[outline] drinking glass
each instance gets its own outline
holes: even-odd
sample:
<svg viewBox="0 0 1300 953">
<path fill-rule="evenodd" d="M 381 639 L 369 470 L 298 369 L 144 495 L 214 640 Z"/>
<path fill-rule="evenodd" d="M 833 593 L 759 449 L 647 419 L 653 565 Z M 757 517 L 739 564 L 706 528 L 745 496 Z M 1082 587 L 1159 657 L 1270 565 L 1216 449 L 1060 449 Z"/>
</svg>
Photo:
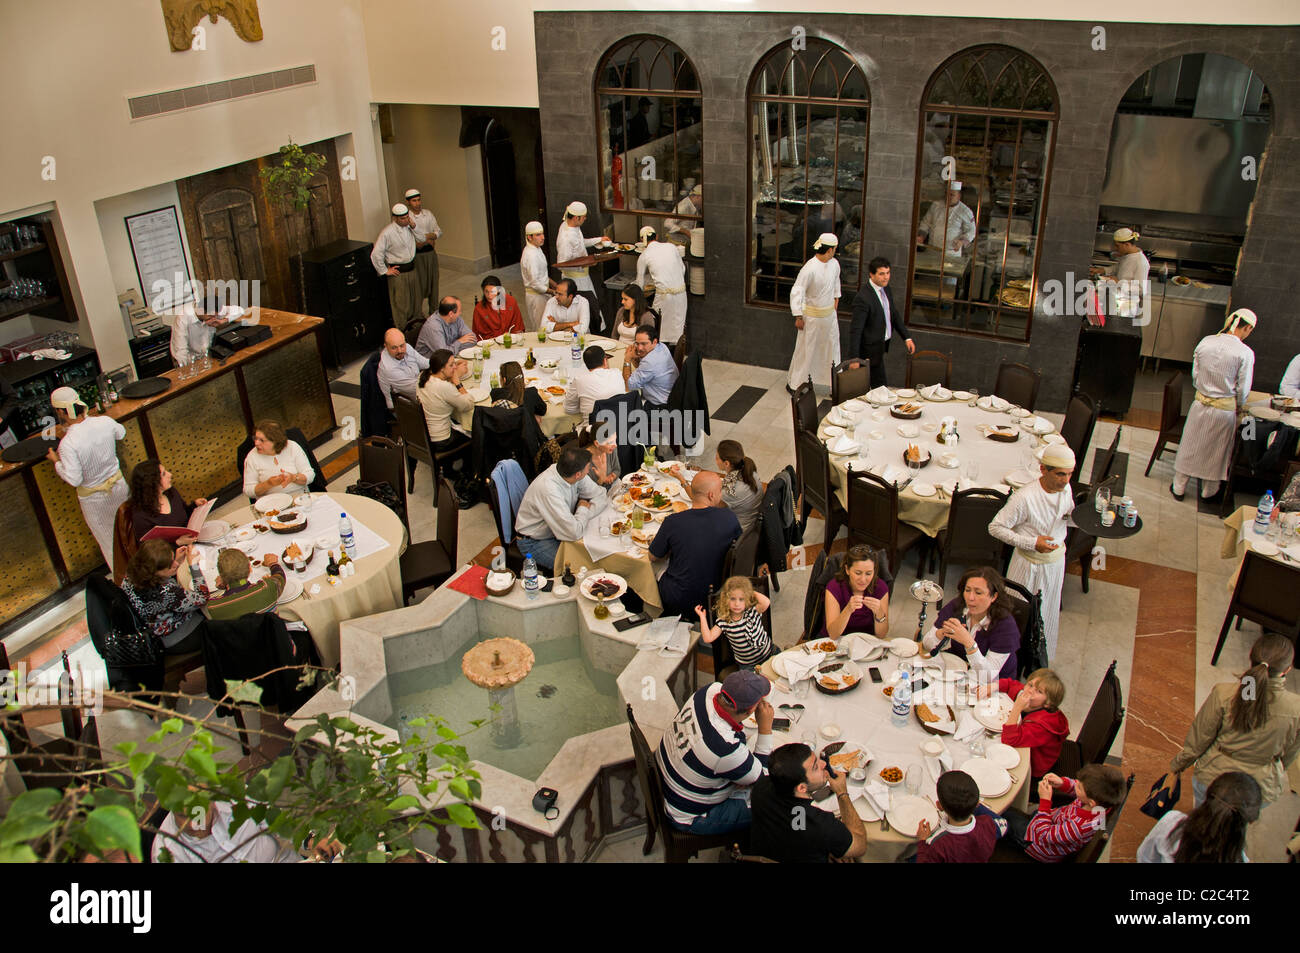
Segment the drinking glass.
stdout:
<svg viewBox="0 0 1300 953">
<path fill-rule="evenodd" d="M 1100 523 L 1104 527 L 1111 527 L 1114 523 L 1116 515 L 1114 508 L 1107 506 L 1101 513 Z"/>
<path fill-rule="evenodd" d="M 968 459 L 965 466 L 965 474 L 971 486 L 976 486 L 980 473 L 980 466 L 977 460 Z"/>
<path fill-rule="evenodd" d="M 984 736 L 983 731 L 979 731 L 969 740 L 968 745 L 972 757 L 981 758 L 985 756 Z"/>
<path fill-rule="evenodd" d="M 473 360 L 473 374 L 476 380 L 481 380 L 483 368 L 483 358 L 480 356 L 476 356 Z"/>
<path fill-rule="evenodd" d="M 482 356 L 485 360 L 490 357 L 491 349 L 491 339 L 484 339 L 481 346 Z"/>
<path fill-rule="evenodd" d="M 809 747 L 815 753 L 818 751 L 816 734 L 812 732 L 804 732 L 801 736 L 801 742 Z"/>
<path fill-rule="evenodd" d="M 503 334 L 503 347 L 509 349 L 512 345 L 512 334 L 508 331 Z"/>
<path fill-rule="evenodd" d="M 1271 520 L 1265 534 L 1266 539 L 1276 544 L 1281 541 L 1281 519 L 1280 516 Z"/>
<path fill-rule="evenodd" d="M 1109 506 L 1112 495 L 1110 487 L 1101 487 L 1096 491 L 1094 504 L 1097 512 L 1102 514 Z"/>
<path fill-rule="evenodd" d="M 599 526 L 600 536 L 603 538 L 609 538 L 611 535 L 611 526 L 608 520 L 602 518 L 599 522 Z"/>
<path fill-rule="evenodd" d="M 546 332 L 543 327 L 539 327 L 536 333 L 538 342 L 543 344 L 546 340 Z"/>
<path fill-rule="evenodd" d="M 811 684 L 811 678 L 807 677 L 791 684 L 792 692 L 797 699 L 806 699 L 809 695 Z M 816 750 L 815 739 L 814 735 L 808 734 L 804 741 L 812 747 L 814 751 Z M 805 740 L 811 737 L 811 741 Z"/>
<path fill-rule="evenodd" d="M 916 797 L 919 793 L 921 782 L 921 773 L 922 769 L 919 765 L 913 764 L 906 769 L 904 781 L 904 786 L 908 794 Z"/>
</svg>

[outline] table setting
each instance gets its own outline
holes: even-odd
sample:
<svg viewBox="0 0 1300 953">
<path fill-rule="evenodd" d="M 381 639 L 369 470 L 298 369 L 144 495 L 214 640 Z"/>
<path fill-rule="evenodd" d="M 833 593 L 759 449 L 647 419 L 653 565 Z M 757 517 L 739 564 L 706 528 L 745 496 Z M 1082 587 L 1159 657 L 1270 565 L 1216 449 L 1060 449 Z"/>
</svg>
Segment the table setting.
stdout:
<svg viewBox="0 0 1300 953">
<path fill-rule="evenodd" d="M 1225 559 L 1237 558 L 1237 567 L 1226 582 L 1229 590 L 1235 589 L 1241 563 L 1247 548 L 1263 556 L 1293 567 L 1300 567 L 1300 513 L 1278 513 L 1270 521 L 1268 528 L 1262 531 L 1255 522 L 1257 508 L 1253 506 L 1243 506 L 1223 520 L 1225 535 L 1221 550 L 1221 557 Z"/>
<path fill-rule="evenodd" d="M 934 804 L 937 776 L 954 767 L 968 771 L 980 786 L 982 802 L 999 814 L 1011 806 L 1028 807 L 1029 749 L 1014 749 L 999 742 L 1005 695 L 982 699 L 962 658 L 942 653 L 925 660 L 911 638 L 883 639 L 855 632 L 838 639 L 815 639 L 774 656 L 758 668 L 775 685 L 768 699 L 779 716 L 791 720 L 789 732 L 775 732 L 774 746 L 801 740 L 826 757 L 832 768 L 849 771 L 849 794 L 860 817 L 868 824 L 869 846 L 865 861 L 894 861 L 907 854 L 915 843 L 918 822 L 925 818 L 935 830 L 941 822 Z M 904 724 L 894 722 L 890 696 L 905 672 L 919 686 Z M 838 808 L 835 798 L 814 796 L 814 805 L 833 813 Z M 844 688 L 843 671 L 861 672 L 861 677 Z M 757 726 L 745 723 L 747 742 L 757 741 Z M 828 675 L 838 676 L 838 687 L 829 690 L 823 683 Z"/>
<path fill-rule="evenodd" d="M 900 519 L 933 537 L 945 527 L 952 494 L 958 489 L 991 488 L 1007 494 L 1039 477 L 1039 457 L 1048 444 L 1064 442 L 1051 421 L 995 397 L 980 397 L 975 390 L 951 390 L 937 383 L 915 389 L 878 387 L 862 396 L 831 408 L 817 431 L 830 456 L 833 489 L 842 505 L 847 505 L 847 470 L 866 471 L 899 486 Z"/>
</svg>

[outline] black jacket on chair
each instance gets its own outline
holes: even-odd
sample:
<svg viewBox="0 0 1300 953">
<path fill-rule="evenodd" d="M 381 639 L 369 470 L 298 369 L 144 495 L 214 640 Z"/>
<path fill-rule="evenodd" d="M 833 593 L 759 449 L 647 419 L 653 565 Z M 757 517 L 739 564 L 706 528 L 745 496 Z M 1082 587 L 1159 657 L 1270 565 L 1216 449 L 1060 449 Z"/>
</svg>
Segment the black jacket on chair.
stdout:
<svg viewBox="0 0 1300 953">
<path fill-rule="evenodd" d="M 603 422 L 608 420 L 610 429 L 616 437 L 620 433 L 626 433 L 639 414 L 645 410 L 640 391 L 635 389 L 630 392 L 595 401 L 588 421 L 597 428 L 597 436 L 601 435 Z M 644 456 L 644 444 L 619 441 L 617 445 L 617 452 L 621 474 L 630 474 L 641 467 Z M 601 414 L 606 414 L 602 421 Z"/>
<path fill-rule="evenodd" d="M 869 280 L 863 284 L 853 300 L 848 352 L 843 355 L 844 359 L 880 357 L 895 339 L 906 340 L 910 335 L 903 321 L 901 310 L 897 307 L 890 286 L 885 287 L 884 294 L 889 304 L 892 328 L 890 342 L 884 341 L 885 325 L 885 314 L 873 285 Z"/>
<path fill-rule="evenodd" d="M 233 620 L 207 620 L 203 646 L 204 662 L 209 697 L 216 701 L 226 695 L 226 680 L 242 681 L 258 677 L 281 667 L 316 664 L 310 638 L 295 639 L 281 618 L 272 612 L 261 614 L 250 613 Z M 316 687 L 298 688 L 300 672 L 290 669 L 257 680 L 263 691 L 260 702 L 263 707 L 284 712 L 293 712 L 317 691 Z"/>
<path fill-rule="evenodd" d="M 392 416 L 388 408 L 378 381 L 378 370 L 380 359 L 383 353 L 381 349 L 370 356 L 363 365 L 360 375 L 361 394 L 360 399 L 360 437 L 378 436 L 390 437 Z"/>
<path fill-rule="evenodd" d="M 764 494 L 760 510 L 762 525 L 762 534 L 759 542 L 757 563 L 766 564 L 772 574 L 787 569 L 786 558 L 789 549 L 802 543 L 802 535 L 799 521 L 795 515 L 795 475 L 792 467 L 787 466 L 770 481 Z"/>
<path fill-rule="evenodd" d="M 700 435 L 694 428 L 695 422 L 700 420 L 704 434 L 711 433 L 707 400 L 702 373 L 702 363 L 699 354 L 687 354 L 681 372 L 671 391 L 666 405 L 669 409 L 681 412 L 685 429 L 682 434 L 660 435 L 668 443 L 679 443 L 684 446 L 694 446 Z"/>
<path fill-rule="evenodd" d="M 534 462 L 545 440 L 535 416 L 526 408 L 503 408 L 478 406 L 474 409 L 470 463 L 476 479 L 483 483 L 501 459 L 512 458 L 518 462 L 530 483 L 536 475 Z"/>
</svg>

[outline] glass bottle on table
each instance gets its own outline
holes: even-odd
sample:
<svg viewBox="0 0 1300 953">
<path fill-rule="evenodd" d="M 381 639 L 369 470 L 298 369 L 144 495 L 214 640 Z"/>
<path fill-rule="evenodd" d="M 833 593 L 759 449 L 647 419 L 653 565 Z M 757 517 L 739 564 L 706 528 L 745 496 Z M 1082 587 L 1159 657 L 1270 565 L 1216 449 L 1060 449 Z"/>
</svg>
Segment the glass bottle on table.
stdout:
<svg viewBox="0 0 1300 953">
<path fill-rule="evenodd" d="M 338 577 L 340 572 L 338 564 L 335 559 L 334 553 L 331 549 L 328 553 L 328 560 L 326 568 L 327 577 Z"/>
</svg>

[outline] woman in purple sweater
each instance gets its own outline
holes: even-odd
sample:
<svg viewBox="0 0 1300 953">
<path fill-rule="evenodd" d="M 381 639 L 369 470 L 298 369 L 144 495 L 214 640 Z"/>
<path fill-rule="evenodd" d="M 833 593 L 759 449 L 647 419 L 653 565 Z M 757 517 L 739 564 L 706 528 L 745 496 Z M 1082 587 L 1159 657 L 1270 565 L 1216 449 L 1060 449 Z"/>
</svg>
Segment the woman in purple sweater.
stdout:
<svg viewBox="0 0 1300 953">
<path fill-rule="evenodd" d="M 922 638 L 922 649 L 931 653 L 947 638 L 950 643 L 943 650 L 967 659 L 971 670 L 989 679 L 1015 678 L 1017 673 L 1017 655 L 1022 635 L 1014 618 L 1001 574 L 990 566 L 968 570 L 961 578 L 958 585 L 959 595 L 943 607 L 929 632 Z"/>
<path fill-rule="evenodd" d="M 825 623 L 823 634 L 835 639 L 848 632 L 859 632 L 885 637 L 889 628 L 889 588 L 876 570 L 878 556 L 870 546 L 858 545 L 850 547 L 840 568 L 825 590 Z"/>
</svg>

